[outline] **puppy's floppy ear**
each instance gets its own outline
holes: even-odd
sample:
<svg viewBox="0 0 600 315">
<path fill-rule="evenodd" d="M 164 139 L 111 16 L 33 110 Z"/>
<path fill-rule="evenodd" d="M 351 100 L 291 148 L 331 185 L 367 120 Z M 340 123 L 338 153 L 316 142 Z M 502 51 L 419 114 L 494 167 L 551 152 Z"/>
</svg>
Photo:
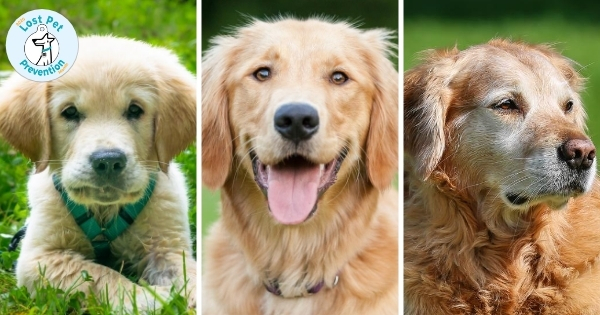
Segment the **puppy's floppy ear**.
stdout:
<svg viewBox="0 0 600 315">
<path fill-rule="evenodd" d="M 202 64 L 202 182 L 211 189 L 217 189 L 223 186 L 229 174 L 232 161 L 233 147 L 228 114 L 227 77 L 234 59 L 235 38 L 226 36 L 220 36 L 211 41 L 214 46 L 206 52 Z"/>
<path fill-rule="evenodd" d="M 41 172 L 47 167 L 50 156 L 51 140 L 47 94 L 48 84 L 45 82 L 35 82 L 26 79 L 17 74 L 13 74 L 10 78 L 3 82 L 0 88 L 0 134 L 11 144 L 28 158 L 35 162 L 36 168 L 36 172 Z"/>
<path fill-rule="evenodd" d="M 398 77 L 398 73 L 388 57 L 393 55 L 393 44 L 389 41 L 393 34 L 389 31 L 377 29 L 367 31 L 363 33 L 370 47 L 366 56 L 366 63 L 372 73 L 376 91 L 373 100 L 368 137 L 366 146 L 367 172 L 371 182 L 376 188 L 383 189 L 390 185 L 398 169 Z"/>
<path fill-rule="evenodd" d="M 159 94 L 159 101 L 158 110 L 155 123 L 155 145 L 161 170 L 167 174 L 169 162 L 196 139 L 196 78 L 184 66 L 180 64 L 178 58 L 171 53 L 165 50 L 165 54 L 156 61 L 158 68 L 157 82 Z"/>
<path fill-rule="evenodd" d="M 450 96 L 448 84 L 450 74 L 449 70 L 454 61 L 454 57 L 459 51 L 455 49 L 450 51 L 432 51 L 424 63 L 406 72 L 404 78 L 404 150 L 412 159 L 418 173 L 423 179 L 427 179 L 438 164 L 445 149 L 445 140 L 444 127 Z"/>
</svg>

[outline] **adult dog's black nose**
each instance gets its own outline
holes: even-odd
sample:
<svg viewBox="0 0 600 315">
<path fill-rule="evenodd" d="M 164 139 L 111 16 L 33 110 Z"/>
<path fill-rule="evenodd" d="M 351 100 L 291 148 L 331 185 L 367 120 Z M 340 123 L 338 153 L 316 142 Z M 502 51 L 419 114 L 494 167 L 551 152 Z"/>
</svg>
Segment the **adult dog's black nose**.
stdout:
<svg viewBox="0 0 600 315">
<path fill-rule="evenodd" d="M 124 169 L 127 163 L 127 159 L 125 153 L 120 150 L 116 149 L 110 149 L 106 150 L 100 150 L 93 152 L 90 156 L 90 161 L 94 170 L 96 174 L 107 179 L 113 179 L 121 173 Z"/>
<path fill-rule="evenodd" d="M 595 148 L 592 142 L 588 139 L 571 139 L 563 143 L 559 148 L 559 157 L 564 161 L 565 161 L 570 168 L 576 170 L 586 170 L 590 169 L 594 161 L 596 155 Z"/>
<path fill-rule="evenodd" d="M 294 103 L 281 106 L 276 112 L 274 118 L 274 124 L 275 128 L 283 137 L 292 141 L 297 144 L 301 141 L 309 139 L 317 132 L 319 125 L 319 115 L 315 108 L 306 104 Z"/>
</svg>

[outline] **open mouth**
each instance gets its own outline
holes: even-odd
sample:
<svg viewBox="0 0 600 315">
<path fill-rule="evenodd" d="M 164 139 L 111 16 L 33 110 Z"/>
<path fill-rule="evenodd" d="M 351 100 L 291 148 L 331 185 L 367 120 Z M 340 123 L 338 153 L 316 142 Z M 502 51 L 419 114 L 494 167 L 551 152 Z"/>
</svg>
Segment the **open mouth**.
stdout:
<svg viewBox="0 0 600 315">
<path fill-rule="evenodd" d="M 337 178 L 337 174 L 347 153 L 347 149 L 345 147 L 335 159 L 325 164 L 316 164 L 300 155 L 293 155 L 274 165 L 263 165 L 252 150 L 250 154 L 252 161 L 255 180 L 267 198 L 269 209 L 273 217 L 280 223 L 290 225 L 303 223 L 316 212 L 318 200 L 327 189 L 334 184 Z"/>
</svg>

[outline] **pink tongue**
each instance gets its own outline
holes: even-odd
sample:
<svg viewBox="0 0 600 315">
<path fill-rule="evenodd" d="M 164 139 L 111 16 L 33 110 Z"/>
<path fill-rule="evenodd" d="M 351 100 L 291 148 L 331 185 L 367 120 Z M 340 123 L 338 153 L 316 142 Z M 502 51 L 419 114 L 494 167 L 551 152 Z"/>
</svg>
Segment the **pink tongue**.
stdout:
<svg viewBox="0 0 600 315">
<path fill-rule="evenodd" d="M 268 195 L 268 203 L 273 216 L 277 221 L 283 224 L 299 224 L 306 220 L 316 203 L 320 178 L 320 168 L 318 164 L 312 164 L 305 161 L 296 161 L 299 163 L 287 163 L 287 165 L 278 165 L 269 167 L 267 197 Z"/>
</svg>

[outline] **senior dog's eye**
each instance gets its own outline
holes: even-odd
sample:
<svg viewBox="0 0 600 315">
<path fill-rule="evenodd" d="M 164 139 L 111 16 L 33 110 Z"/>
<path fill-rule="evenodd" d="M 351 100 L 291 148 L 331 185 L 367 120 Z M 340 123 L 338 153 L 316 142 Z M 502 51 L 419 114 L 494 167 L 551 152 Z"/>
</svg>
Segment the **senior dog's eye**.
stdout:
<svg viewBox="0 0 600 315">
<path fill-rule="evenodd" d="M 332 83 L 339 85 L 344 83 L 348 80 L 348 76 L 344 73 L 339 71 L 335 71 L 331 76 L 330 79 Z"/>
<path fill-rule="evenodd" d="M 565 112 L 571 112 L 574 104 L 573 100 L 569 100 L 565 105 Z"/>
<path fill-rule="evenodd" d="M 134 103 L 133 103 L 129 105 L 129 106 L 126 113 L 127 119 L 131 120 L 136 119 L 138 119 L 144 112 L 141 107 Z"/>
<path fill-rule="evenodd" d="M 510 99 L 503 99 L 503 100 L 496 104 L 493 108 L 497 110 L 510 111 L 516 110 L 516 111 L 520 110 L 519 106 L 517 104 L 514 100 Z"/>
<path fill-rule="evenodd" d="M 74 121 L 78 121 L 80 118 L 80 114 L 75 106 L 72 105 L 68 107 L 61 112 L 61 116 L 65 118 L 67 120 Z"/>
<path fill-rule="evenodd" d="M 264 68 L 260 68 L 253 73 L 253 76 L 259 81 L 264 81 L 268 80 L 271 76 L 271 71 L 269 68 L 263 67 Z"/>
</svg>

